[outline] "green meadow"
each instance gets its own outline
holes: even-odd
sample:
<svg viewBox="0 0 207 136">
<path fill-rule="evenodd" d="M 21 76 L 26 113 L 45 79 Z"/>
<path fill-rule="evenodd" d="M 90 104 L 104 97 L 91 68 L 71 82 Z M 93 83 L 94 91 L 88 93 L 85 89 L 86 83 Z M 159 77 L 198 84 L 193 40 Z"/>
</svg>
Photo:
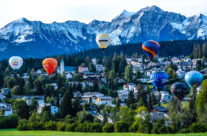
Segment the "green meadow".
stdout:
<svg viewBox="0 0 207 136">
<path fill-rule="evenodd" d="M 0 136 L 207 136 L 207 133 L 197 133 L 181 134 L 147 134 L 131 133 L 90 133 L 68 132 L 52 131 L 18 131 L 15 129 L 4 129 L 0 130 Z"/>
</svg>

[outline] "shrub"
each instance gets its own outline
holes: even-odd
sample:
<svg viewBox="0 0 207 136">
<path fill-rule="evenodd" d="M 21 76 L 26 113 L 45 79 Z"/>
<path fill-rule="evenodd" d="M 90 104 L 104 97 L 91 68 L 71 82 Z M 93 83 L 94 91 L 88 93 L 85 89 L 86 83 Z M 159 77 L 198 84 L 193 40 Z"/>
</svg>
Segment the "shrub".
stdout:
<svg viewBox="0 0 207 136">
<path fill-rule="evenodd" d="M 190 130 L 187 128 L 182 128 L 184 129 L 180 129 L 179 132 L 180 133 L 190 133 Z"/>
<path fill-rule="evenodd" d="M 19 122 L 17 128 L 19 131 L 24 130 L 29 130 L 29 128 L 28 124 L 29 124 L 27 120 L 26 119 L 23 119 L 19 120 Z"/>
<path fill-rule="evenodd" d="M 130 132 L 137 132 L 139 127 L 138 121 L 137 123 L 136 121 L 130 126 L 129 131 Z"/>
<path fill-rule="evenodd" d="M 58 122 L 56 127 L 58 131 L 65 131 L 65 123 L 61 122 Z"/>
<path fill-rule="evenodd" d="M 201 123 L 194 123 L 189 127 L 191 133 L 192 132 L 205 132 L 206 130 L 205 125 Z"/>
<path fill-rule="evenodd" d="M 75 129 L 76 132 L 89 132 L 89 124 L 87 123 L 79 123 Z"/>
<path fill-rule="evenodd" d="M 89 131 L 92 132 L 102 132 L 102 124 L 98 123 L 92 123 L 88 126 L 90 126 Z"/>
<path fill-rule="evenodd" d="M 28 126 L 30 130 L 44 130 L 44 123 L 40 122 L 30 122 L 32 123 L 28 123 Z"/>
<path fill-rule="evenodd" d="M 45 124 L 45 129 L 48 130 L 56 130 L 56 123 L 51 121 L 47 122 Z"/>
<path fill-rule="evenodd" d="M 11 115 L 9 116 L 8 116 L 4 117 L 6 116 L 0 117 L 0 126 L 1 130 L 3 128 L 16 128 L 18 124 L 18 119 L 19 119 L 17 115 Z"/>
<path fill-rule="evenodd" d="M 65 128 L 65 131 L 71 132 L 75 132 L 75 130 L 78 124 L 77 123 L 73 123 L 71 124 L 67 124 Z"/>
<path fill-rule="evenodd" d="M 110 123 L 106 123 L 102 128 L 102 131 L 105 132 L 114 132 L 114 125 Z"/>
<path fill-rule="evenodd" d="M 114 126 L 114 131 L 117 132 L 128 132 L 128 124 L 121 121 L 117 121 Z"/>
<path fill-rule="evenodd" d="M 165 126 L 161 126 L 163 127 L 159 128 L 158 133 L 163 134 L 169 133 L 169 128 Z"/>
</svg>

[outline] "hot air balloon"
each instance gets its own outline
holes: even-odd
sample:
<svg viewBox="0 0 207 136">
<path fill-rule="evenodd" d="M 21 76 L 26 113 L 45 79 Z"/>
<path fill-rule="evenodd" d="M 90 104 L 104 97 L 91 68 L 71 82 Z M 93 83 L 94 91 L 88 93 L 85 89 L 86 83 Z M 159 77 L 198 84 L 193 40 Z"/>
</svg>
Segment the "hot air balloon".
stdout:
<svg viewBox="0 0 207 136">
<path fill-rule="evenodd" d="M 142 48 L 145 54 L 151 59 L 153 59 L 156 55 L 160 47 L 159 43 L 155 41 L 151 40 L 147 40 L 149 41 L 145 41 L 142 46 Z"/>
<path fill-rule="evenodd" d="M 194 88 L 195 86 L 195 88 L 199 86 L 202 82 L 203 81 L 203 77 L 201 73 L 197 71 L 192 71 L 188 72 L 185 76 L 185 80 L 188 85 L 192 88 Z"/>
<path fill-rule="evenodd" d="M 9 65 L 10 65 L 12 69 L 17 70 L 20 68 L 21 68 L 21 67 L 23 63 L 23 59 L 20 57 L 18 56 L 14 56 L 10 58 L 9 61 Z"/>
<path fill-rule="evenodd" d="M 96 37 L 96 41 L 99 47 L 103 50 L 108 47 L 108 46 L 111 42 L 110 36 L 107 34 L 101 34 Z"/>
<path fill-rule="evenodd" d="M 57 63 L 56 59 L 52 58 L 47 58 L 43 60 L 42 64 L 44 68 L 49 75 L 51 75 L 56 68 L 57 67 Z"/>
<path fill-rule="evenodd" d="M 168 81 L 168 77 L 167 73 L 163 72 L 156 72 L 152 74 L 150 78 L 151 81 L 153 85 L 158 91 L 162 90 Z"/>
<path fill-rule="evenodd" d="M 178 83 L 174 83 L 171 87 L 171 91 L 174 96 L 181 100 L 184 100 L 182 99 L 186 96 L 185 95 L 189 94 L 188 86 L 184 83 L 176 82 Z"/>
</svg>

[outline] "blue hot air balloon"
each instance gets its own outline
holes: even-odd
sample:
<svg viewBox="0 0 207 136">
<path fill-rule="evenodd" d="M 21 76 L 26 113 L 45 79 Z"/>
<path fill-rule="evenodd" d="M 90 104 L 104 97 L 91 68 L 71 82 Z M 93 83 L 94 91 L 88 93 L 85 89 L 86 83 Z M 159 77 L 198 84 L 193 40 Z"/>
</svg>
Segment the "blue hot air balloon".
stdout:
<svg viewBox="0 0 207 136">
<path fill-rule="evenodd" d="M 145 54 L 151 59 L 153 59 L 156 55 L 160 47 L 159 43 L 155 41 L 151 40 L 147 40 L 149 41 L 145 41 L 142 46 L 142 48 Z"/>
<path fill-rule="evenodd" d="M 203 81 L 203 77 L 201 73 L 197 71 L 192 71 L 188 72 L 185 76 L 185 80 L 188 85 L 192 88 L 194 87 L 198 87 L 202 82 Z"/>
<path fill-rule="evenodd" d="M 152 74 L 150 78 L 151 81 L 153 85 L 158 91 L 163 89 L 166 84 L 168 81 L 168 74 L 164 72 L 156 72 Z"/>
</svg>

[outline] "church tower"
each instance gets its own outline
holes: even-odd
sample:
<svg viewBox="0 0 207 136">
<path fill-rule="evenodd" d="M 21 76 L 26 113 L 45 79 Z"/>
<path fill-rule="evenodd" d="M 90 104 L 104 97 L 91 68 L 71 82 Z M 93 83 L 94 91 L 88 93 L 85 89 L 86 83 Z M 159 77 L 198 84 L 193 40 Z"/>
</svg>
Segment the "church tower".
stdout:
<svg viewBox="0 0 207 136">
<path fill-rule="evenodd" d="M 60 73 L 63 74 L 65 70 L 64 69 L 64 60 L 62 58 L 60 66 Z"/>
</svg>

